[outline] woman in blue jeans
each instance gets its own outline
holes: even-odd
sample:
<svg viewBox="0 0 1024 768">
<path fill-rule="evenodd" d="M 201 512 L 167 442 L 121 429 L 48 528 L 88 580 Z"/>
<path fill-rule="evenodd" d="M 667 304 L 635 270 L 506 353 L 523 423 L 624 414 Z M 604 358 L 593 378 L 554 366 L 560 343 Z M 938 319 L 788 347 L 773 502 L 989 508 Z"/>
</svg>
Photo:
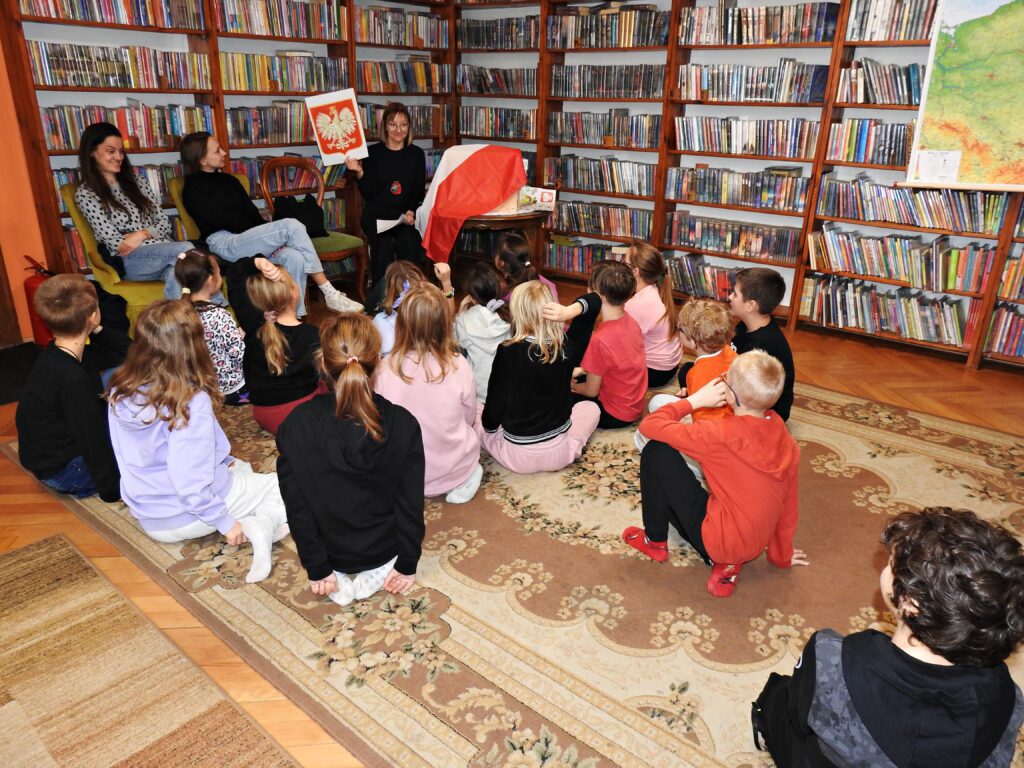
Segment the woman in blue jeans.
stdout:
<svg viewBox="0 0 1024 768">
<path fill-rule="evenodd" d="M 304 296 L 307 276 L 311 277 L 323 293 L 327 307 L 338 312 L 362 311 L 363 307 L 332 286 L 326 277 L 322 265 L 304 225 L 292 218 L 269 222 L 265 221 L 239 181 L 231 174 L 222 172 L 228 155 L 213 136 L 204 131 L 187 135 L 181 143 L 181 155 L 185 176 L 182 198 L 185 208 L 194 220 L 209 249 L 226 261 L 234 262 L 247 257 L 264 256 L 287 271 L 300 289 L 297 315 L 305 315 Z"/>
<path fill-rule="evenodd" d="M 174 266 L 177 255 L 194 247 L 191 242 L 173 241 L 171 225 L 157 197 L 143 177 L 137 176 L 124 150 L 123 138 L 116 126 L 106 122 L 90 124 L 81 136 L 79 150 L 80 181 L 74 200 L 92 228 L 99 242 L 106 248 L 111 264 L 127 279 L 133 281 L 161 280 L 164 284 L 166 298 L 179 298 L 182 290 L 174 277 Z"/>
</svg>

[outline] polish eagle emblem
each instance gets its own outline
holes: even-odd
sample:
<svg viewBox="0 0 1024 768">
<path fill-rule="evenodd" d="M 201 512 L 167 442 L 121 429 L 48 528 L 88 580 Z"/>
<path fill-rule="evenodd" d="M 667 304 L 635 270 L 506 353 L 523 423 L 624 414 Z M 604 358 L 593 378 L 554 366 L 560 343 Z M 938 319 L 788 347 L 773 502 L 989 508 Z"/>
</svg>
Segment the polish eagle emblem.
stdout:
<svg viewBox="0 0 1024 768">
<path fill-rule="evenodd" d="M 315 126 L 318 134 L 328 149 L 343 151 L 358 134 L 358 120 L 350 107 L 346 106 L 339 111 L 336 106 L 331 105 L 328 113 L 320 112 L 315 118 Z"/>
</svg>

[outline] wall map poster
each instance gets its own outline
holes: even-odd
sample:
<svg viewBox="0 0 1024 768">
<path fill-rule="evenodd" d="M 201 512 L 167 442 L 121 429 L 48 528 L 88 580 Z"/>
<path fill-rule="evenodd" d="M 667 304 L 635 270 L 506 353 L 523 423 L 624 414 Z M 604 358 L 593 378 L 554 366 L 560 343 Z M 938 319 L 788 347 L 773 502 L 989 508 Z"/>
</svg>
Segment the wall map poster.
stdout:
<svg viewBox="0 0 1024 768">
<path fill-rule="evenodd" d="M 1024 0 L 940 0 L 937 15 L 937 31 L 933 38 L 907 182 L 954 183 L 958 185 L 1024 185 L 1024 101 L 1020 97 L 1024 90 Z"/>
</svg>

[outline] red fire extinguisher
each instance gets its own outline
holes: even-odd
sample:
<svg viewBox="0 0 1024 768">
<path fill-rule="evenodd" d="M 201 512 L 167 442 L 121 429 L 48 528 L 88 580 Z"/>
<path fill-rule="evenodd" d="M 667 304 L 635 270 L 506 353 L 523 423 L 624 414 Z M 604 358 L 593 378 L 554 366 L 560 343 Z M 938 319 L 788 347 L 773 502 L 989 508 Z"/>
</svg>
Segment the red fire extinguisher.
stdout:
<svg viewBox="0 0 1024 768">
<path fill-rule="evenodd" d="M 26 254 L 25 258 L 31 265 L 25 269 L 32 273 L 24 280 L 24 287 L 27 300 L 34 340 L 36 344 L 43 347 L 47 346 L 54 337 L 50 330 L 35 309 L 33 298 L 36 291 L 43 282 L 55 274 Z"/>
</svg>

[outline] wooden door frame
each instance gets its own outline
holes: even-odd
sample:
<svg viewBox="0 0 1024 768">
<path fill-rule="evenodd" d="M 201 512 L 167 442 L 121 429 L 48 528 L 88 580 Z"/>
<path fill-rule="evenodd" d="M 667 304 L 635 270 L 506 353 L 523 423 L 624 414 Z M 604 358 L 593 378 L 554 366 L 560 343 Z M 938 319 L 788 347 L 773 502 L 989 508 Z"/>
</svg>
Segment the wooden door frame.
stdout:
<svg viewBox="0 0 1024 768">
<path fill-rule="evenodd" d="M 0 247 L 0 348 L 4 348 L 22 343 L 22 335 L 10 283 L 8 277 L 2 247 Z"/>
</svg>

